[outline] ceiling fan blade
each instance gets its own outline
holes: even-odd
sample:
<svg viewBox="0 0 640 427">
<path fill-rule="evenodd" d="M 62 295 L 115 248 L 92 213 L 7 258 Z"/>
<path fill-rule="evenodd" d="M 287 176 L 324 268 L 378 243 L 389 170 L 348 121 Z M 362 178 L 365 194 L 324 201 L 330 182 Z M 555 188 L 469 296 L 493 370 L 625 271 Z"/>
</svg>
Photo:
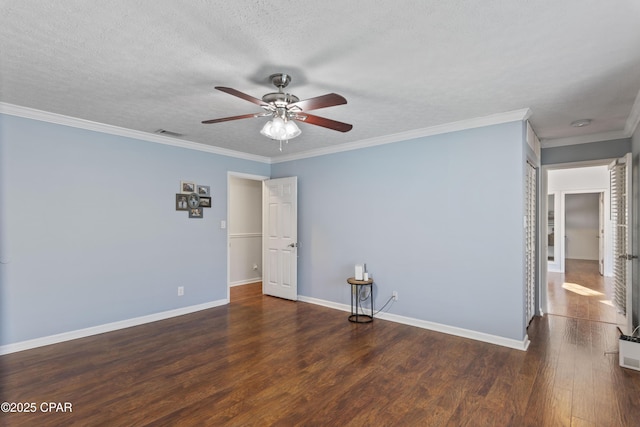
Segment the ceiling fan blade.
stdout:
<svg viewBox="0 0 640 427">
<path fill-rule="evenodd" d="M 345 104 L 348 103 L 346 99 L 340 95 L 333 93 L 320 96 L 299 101 L 288 105 L 288 108 L 297 107 L 305 111 L 312 110 Z"/>
<path fill-rule="evenodd" d="M 239 91 L 232 88 L 217 86 L 214 88 L 229 94 L 240 98 L 261 106 L 265 106 L 270 105 L 261 100 Z"/>
<path fill-rule="evenodd" d="M 354 127 L 350 124 L 349 124 L 317 116 L 305 113 L 298 116 L 295 116 L 294 119 L 300 121 L 311 124 L 342 132 L 346 132 L 350 131 Z"/>
<path fill-rule="evenodd" d="M 266 115 L 262 113 L 259 113 L 255 114 L 248 114 L 228 117 L 208 120 L 200 122 L 203 124 L 208 124 L 217 123 L 241 119 L 259 117 Z"/>
</svg>

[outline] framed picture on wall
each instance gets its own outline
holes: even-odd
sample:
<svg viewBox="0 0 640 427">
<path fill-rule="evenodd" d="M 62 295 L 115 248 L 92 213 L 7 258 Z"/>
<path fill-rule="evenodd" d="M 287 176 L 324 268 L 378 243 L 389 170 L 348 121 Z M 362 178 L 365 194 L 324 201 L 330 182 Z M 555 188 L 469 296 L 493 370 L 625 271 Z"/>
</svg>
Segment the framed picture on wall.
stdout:
<svg viewBox="0 0 640 427">
<path fill-rule="evenodd" d="M 210 186 L 198 185 L 197 188 L 197 194 L 201 196 L 210 196 Z"/>
<path fill-rule="evenodd" d="M 203 209 L 200 207 L 197 208 L 189 209 L 189 218 L 202 218 L 203 216 Z"/>
<path fill-rule="evenodd" d="M 209 208 L 211 207 L 211 197 L 200 197 L 200 201 L 199 205 L 200 207 Z"/>
<path fill-rule="evenodd" d="M 188 205 L 188 195 L 179 193 L 181 194 L 176 194 L 176 210 L 179 211 L 185 211 L 189 210 Z"/>
<path fill-rule="evenodd" d="M 190 193 L 194 193 L 196 190 L 196 184 L 193 182 L 185 181 L 181 181 L 180 187 L 181 189 L 181 193 L 185 193 L 189 194 Z"/>
</svg>

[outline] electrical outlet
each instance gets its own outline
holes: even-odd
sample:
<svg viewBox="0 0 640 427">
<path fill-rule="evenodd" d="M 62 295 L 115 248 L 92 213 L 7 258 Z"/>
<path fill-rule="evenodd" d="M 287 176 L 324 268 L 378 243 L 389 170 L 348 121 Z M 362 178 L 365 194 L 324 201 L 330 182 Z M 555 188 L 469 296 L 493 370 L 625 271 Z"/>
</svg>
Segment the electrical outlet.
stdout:
<svg viewBox="0 0 640 427">
<path fill-rule="evenodd" d="M 397 291 L 393 291 L 392 294 L 392 299 L 395 301 L 399 300 L 398 299 L 398 293 Z"/>
<path fill-rule="evenodd" d="M 184 286 L 179 286 L 178 289 L 178 296 L 183 296 L 184 294 Z"/>
</svg>

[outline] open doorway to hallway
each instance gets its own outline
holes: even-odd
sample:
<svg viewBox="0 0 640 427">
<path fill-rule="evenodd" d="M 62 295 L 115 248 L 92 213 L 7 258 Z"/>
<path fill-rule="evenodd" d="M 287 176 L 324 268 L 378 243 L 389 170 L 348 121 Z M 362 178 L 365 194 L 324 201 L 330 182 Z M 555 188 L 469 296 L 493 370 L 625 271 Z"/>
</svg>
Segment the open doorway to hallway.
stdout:
<svg viewBox="0 0 640 427">
<path fill-rule="evenodd" d="M 244 301 L 250 300 L 262 294 L 262 282 L 260 281 L 258 282 L 252 283 L 234 286 L 230 290 L 230 302 L 237 303 L 241 303 Z"/>
<path fill-rule="evenodd" d="M 548 170 L 545 215 L 547 259 L 546 302 L 546 312 L 550 314 L 610 323 L 616 323 L 616 311 L 612 302 L 613 293 L 611 229 L 609 210 L 610 188 L 608 167 L 603 160 L 603 164 L 571 167 L 567 165 L 553 167 Z"/>
<path fill-rule="evenodd" d="M 565 258 L 572 259 L 598 260 L 601 264 L 600 271 L 606 276 L 612 276 L 612 263 L 611 228 L 609 211 L 610 191 L 609 173 L 606 165 L 589 167 L 557 169 L 548 171 L 546 205 L 547 248 L 548 272 L 565 272 Z"/>
<path fill-rule="evenodd" d="M 251 292 L 256 288 L 261 292 L 262 286 L 262 244 L 263 230 L 262 207 L 262 183 L 267 177 L 228 172 L 228 295 L 230 301 L 243 298 L 244 293 Z"/>
</svg>

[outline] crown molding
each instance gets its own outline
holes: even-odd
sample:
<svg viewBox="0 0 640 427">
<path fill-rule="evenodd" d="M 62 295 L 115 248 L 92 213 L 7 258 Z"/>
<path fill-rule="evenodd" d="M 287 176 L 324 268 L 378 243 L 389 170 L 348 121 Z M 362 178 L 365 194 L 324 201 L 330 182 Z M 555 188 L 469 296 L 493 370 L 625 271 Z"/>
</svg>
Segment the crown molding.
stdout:
<svg viewBox="0 0 640 427">
<path fill-rule="evenodd" d="M 272 158 L 270 163 L 278 163 L 320 156 L 382 145 L 424 137 L 477 128 L 510 122 L 526 120 L 531 114 L 531 110 L 528 108 L 498 114 L 465 120 L 424 128 L 352 142 L 324 148 L 289 155 L 285 155 Z"/>
<path fill-rule="evenodd" d="M 0 102 L 0 113 L 25 118 L 31 119 L 98 132 L 150 142 L 152 142 L 193 150 L 264 163 L 271 163 L 271 159 L 263 156 L 255 155 L 194 142 L 177 139 L 151 133 L 124 128 L 63 115 L 16 105 Z"/>
<path fill-rule="evenodd" d="M 531 115 L 531 110 L 528 108 L 424 128 L 332 146 L 300 153 L 273 157 L 265 157 L 208 145 L 120 127 L 44 111 L 12 104 L 0 102 L 0 113 L 83 129 L 94 131 L 193 150 L 199 151 L 268 164 L 279 163 L 387 144 L 436 135 L 510 122 L 527 120 Z M 636 130 L 640 123 L 640 92 L 639 92 L 630 113 L 623 131 L 614 131 L 580 136 L 541 140 L 541 148 L 549 148 L 619 139 L 630 138 Z"/>
<path fill-rule="evenodd" d="M 193 150 L 200 151 L 269 164 L 284 162 L 354 150 L 442 134 L 528 119 L 532 111 L 528 108 L 450 123 L 367 139 L 339 145 L 294 154 L 275 157 L 265 157 L 178 139 L 141 131 L 134 130 L 72 117 L 16 105 L 0 102 L 0 113 L 104 133 Z"/>
</svg>

